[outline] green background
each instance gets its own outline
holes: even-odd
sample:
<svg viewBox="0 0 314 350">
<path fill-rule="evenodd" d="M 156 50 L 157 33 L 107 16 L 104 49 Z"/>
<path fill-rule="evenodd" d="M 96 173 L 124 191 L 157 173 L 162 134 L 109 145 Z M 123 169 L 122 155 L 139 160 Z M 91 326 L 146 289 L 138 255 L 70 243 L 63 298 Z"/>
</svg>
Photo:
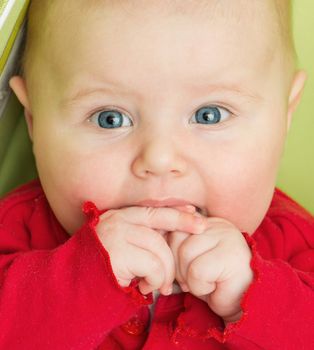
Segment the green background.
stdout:
<svg viewBox="0 0 314 350">
<path fill-rule="evenodd" d="M 314 0 L 295 0 L 294 9 L 294 30 L 297 50 L 299 59 L 298 66 L 308 72 L 308 79 L 301 104 L 294 116 L 278 178 L 278 186 L 314 214 Z M 27 140 L 25 124 L 23 120 L 21 107 L 16 102 L 12 100 L 5 116 L 0 119 L 0 195 L 19 184 L 35 176 L 30 146 Z"/>
<path fill-rule="evenodd" d="M 294 29 L 299 68 L 305 69 L 308 74 L 308 78 L 302 100 L 295 114 L 287 141 L 285 152 L 282 162 L 278 178 L 278 186 L 290 195 L 314 214 L 314 0 L 295 0 L 294 5 Z"/>
</svg>

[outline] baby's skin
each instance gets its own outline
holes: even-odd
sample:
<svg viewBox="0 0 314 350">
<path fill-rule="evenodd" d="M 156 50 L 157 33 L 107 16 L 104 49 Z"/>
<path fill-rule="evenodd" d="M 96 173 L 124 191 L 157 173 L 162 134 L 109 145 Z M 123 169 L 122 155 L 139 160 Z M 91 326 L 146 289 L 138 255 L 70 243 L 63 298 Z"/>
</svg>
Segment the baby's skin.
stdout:
<svg viewBox="0 0 314 350">
<path fill-rule="evenodd" d="M 222 317 L 225 323 L 234 322 L 240 319 L 242 312 L 240 304 L 243 294 L 247 289 L 253 278 L 253 273 L 250 267 L 251 251 L 243 235 L 236 227 L 226 220 L 220 218 L 206 217 L 198 213 L 195 207 L 190 205 L 174 208 L 163 207 L 159 208 L 149 207 L 130 207 L 119 209 L 109 210 L 102 215 L 96 230 L 103 245 L 109 253 L 113 271 L 119 284 L 127 287 L 134 278 L 139 278 L 139 289 L 144 295 L 158 289 L 164 295 L 171 295 L 174 279 L 178 282 L 184 292 L 189 292 L 206 302 L 215 313 Z"/>
<path fill-rule="evenodd" d="M 114 274 L 122 287 L 127 286 L 135 278 L 139 278 L 139 289 L 144 294 L 157 290 L 166 295 L 170 293 L 173 282 L 177 281 L 181 288 L 206 302 L 211 309 L 227 323 L 237 321 L 241 316 L 241 299 L 254 278 L 250 266 L 251 250 L 242 232 L 252 235 L 264 219 L 273 197 L 277 173 L 293 113 L 300 100 L 306 76 L 304 72 L 295 70 L 288 43 L 282 32 L 275 3 L 285 12 L 285 3 L 266 1 L 205 1 L 201 7 L 199 1 L 170 2 L 142 1 L 134 7 L 134 1 L 123 1 L 71 2 L 57 1 L 48 23 L 59 24 L 26 61 L 26 77 L 12 77 L 10 85 L 23 105 L 36 161 L 40 181 L 52 211 L 63 228 L 70 234 L 75 234 L 85 221 L 80 207 L 86 201 L 92 201 L 99 209 L 107 209 L 96 229 L 101 242 L 109 254 Z M 64 10 L 62 19 L 53 17 Z M 173 199 L 178 202 L 164 203 Z"/>
</svg>

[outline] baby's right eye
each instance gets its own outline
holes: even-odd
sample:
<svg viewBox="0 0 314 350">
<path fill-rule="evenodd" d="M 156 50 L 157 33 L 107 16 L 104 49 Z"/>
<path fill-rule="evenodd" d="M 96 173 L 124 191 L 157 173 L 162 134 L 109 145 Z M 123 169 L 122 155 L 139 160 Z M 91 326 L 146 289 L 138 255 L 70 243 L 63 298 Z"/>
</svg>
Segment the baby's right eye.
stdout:
<svg viewBox="0 0 314 350">
<path fill-rule="evenodd" d="M 122 113 L 116 110 L 104 110 L 106 111 L 102 111 L 94 113 L 89 119 L 91 122 L 102 128 L 109 129 L 111 129 L 123 127 L 132 126 L 133 124 L 132 120 L 129 117 Z"/>
</svg>

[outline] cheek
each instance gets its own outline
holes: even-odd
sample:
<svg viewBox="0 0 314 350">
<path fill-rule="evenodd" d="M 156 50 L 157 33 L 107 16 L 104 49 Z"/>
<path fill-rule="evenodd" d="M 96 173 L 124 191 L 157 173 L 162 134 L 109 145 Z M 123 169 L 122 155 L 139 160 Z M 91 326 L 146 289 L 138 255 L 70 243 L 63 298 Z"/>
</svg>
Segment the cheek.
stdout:
<svg viewBox="0 0 314 350">
<path fill-rule="evenodd" d="M 284 137 L 279 134 L 271 135 L 271 131 L 268 133 L 262 133 L 244 137 L 236 142 L 226 143 L 219 151 L 212 155 L 211 162 L 207 162 L 207 166 L 201 170 L 208 175 L 203 179 L 206 183 L 207 199 L 207 209 L 211 216 L 222 217 L 230 221 L 237 226 L 240 230 L 253 233 L 256 229 L 265 215 L 272 198 L 280 159 L 283 147 Z"/>
<path fill-rule="evenodd" d="M 124 168 L 126 163 L 119 161 L 122 157 L 113 157 L 111 153 L 101 152 L 94 150 L 90 150 L 75 143 L 59 140 L 58 141 L 46 138 L 40 141 L 35 142 L 34 148 L 39 176 L 49 203 L 54 213 L 61 224 L 69 233 L 74 232 L 80 227 L 85 220 L 81 209 L 84 202 L 88 200 L 93 201 L 98 208 L 104 209 L 110 207 L 114 207 L 115 202 L 121 200 L 121 191 L 123 178 L 118 174 L 124 174 L 128 171 Z"/>
<path fill-rule="evenodd" d="M 60 137 L 56 138 L 47 136 L 48 137 L 36 138 L 34 145 L 34 151 L 39 175 L 48 197 L 55 198 L 56 194 L 63 199 L 64 204 L 80 208 L 82 203 L 87 200 L 91 200 L 101 206 L 105 205 L 105 201 L 111 201 L 112 192 L 120 193 L 114 190 L 120 186 L 121 176 L 118 175 L 125 173 L 127 169 L 122 169 L 127 162 L 118 161 L 122 158 L 114 156 L 114 153 L 109 151 L 107 147 L 95 146 L 86 142 L 80 143 L 70 137 Z"/>
</svg>

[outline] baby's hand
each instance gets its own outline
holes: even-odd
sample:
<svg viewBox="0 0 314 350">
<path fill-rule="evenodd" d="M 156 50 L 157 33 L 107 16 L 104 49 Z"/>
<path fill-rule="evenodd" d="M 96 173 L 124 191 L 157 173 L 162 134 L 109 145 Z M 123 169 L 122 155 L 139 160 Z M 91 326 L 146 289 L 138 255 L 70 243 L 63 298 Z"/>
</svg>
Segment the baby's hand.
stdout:
<svg viewBox="0 0 314 350">
<path fill-rule="evenodd" d="M 139 288 L 142 293 L 146 294 L 158 289 L 162 294 L 169 295 L 172 291 L 172 285 L 175 275 L 175 268 L 173 255 L 166 241 L 163 236 L 162 232 L 175 231 L 183 231 L 192 234 L 196 234 L 202 232 L 206 226 L 206 219 L 197 217 L 190 213 L 171 208 L 128 207 L 122 209 L 110 210 L 101 215 L 99 223 L 95 229 L 103 245 L 109 254 L 112 268 L 118 282 L 122 286 L 128 286 L 134 277 L 140 277 Z"/>
<path fill-rule="evenodd" d="M 207 228 L 201 235 L 191 235 L 181 232 L 174 232 L 168 235 L 168 242 L 175 258 L 176 272 L 176 279 L 180 284 L 183 291 L 188 291 L 206 302 L 213 311 L 224 319 L 225 323 L 234 322 L 240 319 L 242 312 L 240 304 L 243 294 L 247 289 L 253 278 L 253 273 L 250 267 L 251 252 L 241 232 L 234 226 L 226 220 L 218 218 L 207 218 Z"/>
</svg>

